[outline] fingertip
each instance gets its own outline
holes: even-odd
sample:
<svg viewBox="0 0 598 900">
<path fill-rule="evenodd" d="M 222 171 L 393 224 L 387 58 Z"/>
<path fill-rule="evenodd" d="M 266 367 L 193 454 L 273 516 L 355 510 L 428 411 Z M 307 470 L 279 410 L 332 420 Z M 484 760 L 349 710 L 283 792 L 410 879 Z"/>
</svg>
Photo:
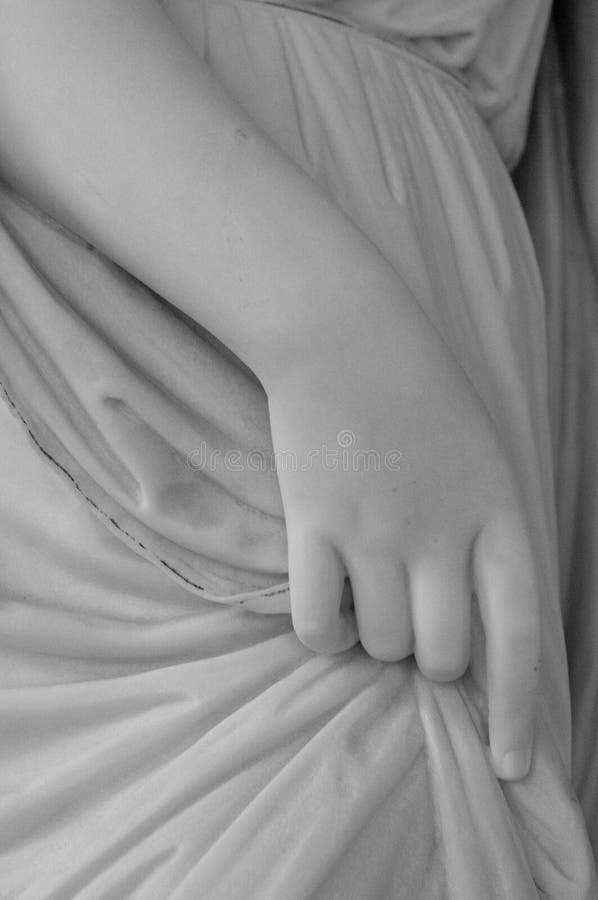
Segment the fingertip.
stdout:
<svg viewBox="0 0 598 900">
<path fill-rule="evenodd" d="M 531 743 L 523 749 L 510 750 L 503 754 L 500 758 L 494 757 L 494 769 L 496 774 L 499 779 L 507 781 L 515 781 L 520 780 L 528 775 L 531 765 L 532 753 L 533 747 Z"/>
<path fill-rule="evenodd" d="M 469 663 L 469 659 L 462 660 L 458 662 L 452 660 L 448 661 L 433 661 L 422 659 L 416 650 L 415 656 L 418 667 L 424 676 L 438 683 L 449 683 L 460 679 L 466 673 Z"/>
<path fill-rule="evenodd" d="M 396 612 L 396 623 L 393 629 L 387 624 L 384 628 L 376 627 L 376 623 L 367 627 L 359 625 L 359 637 L 364 650 L 374 659 L 384 662 L 398 662 L 410 656 L 413 652 L 414 644 L 411 623 L 408 615 L 403 615 L 404 611 L 398 608 Z"/>
<path fill-rule="evenodd" d="M 301 643 L 314 652 L 321 654 L 335 654 L 343 652 L 356 644 L 359 639 L 354 617 L 351 612 L 344 612 L 333 622 L 325 624 L 317 618 L 312 619 L 306 618 L 299 620 L 293 619 L 294 630 Z"/>
<path fill-rule="evenodd" d="M 534 717 L 535 706 L 534 699 L 530 696 L 523 708 L 516 709 L 512 707 L 510 715 L 506 715 L 503 709 L 498 716 L 496 710 L 490 708 L 489 731 L 490 743 L 494 768 L 498 778 L 507 781 L 515 781 L 524 778 L 529 772 L 533 753 L 534 739 Z"/>
</svg>

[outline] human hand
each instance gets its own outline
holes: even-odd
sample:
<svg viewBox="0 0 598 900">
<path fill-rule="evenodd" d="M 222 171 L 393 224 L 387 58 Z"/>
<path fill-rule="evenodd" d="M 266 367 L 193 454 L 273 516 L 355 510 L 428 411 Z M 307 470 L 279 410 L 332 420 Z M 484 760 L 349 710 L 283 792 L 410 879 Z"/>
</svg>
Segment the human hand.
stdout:
<svg viewBox="0 0 598 900">
<path fill-rule="evenodd" d="M 351 341 L 343 340 L 326 355 L 293 367 L 268 391 L 274 449 L 285 453 L 277 469 L 287 525 L 292 619 L 298 638 L 316 652 L 333 653 L 349 648 L 359 639 L 370 656 L 383 661 L 399 661 L 414 653 L 421 672 L 437 682 L 458 679 L 469 665 L 472 593 L 477 595 L 486 638 L 490 743 L 495 771 L 501 779 L 524 777 L 530 765 L 539 654 L 539 596 L 530 536 L 514 475 L 489 415 L 469 381 L 424 316 L 408 315 L 392 319 Z M 351 579 L 355 614 L 340 609 L 345 575 Z"/>
</svg>

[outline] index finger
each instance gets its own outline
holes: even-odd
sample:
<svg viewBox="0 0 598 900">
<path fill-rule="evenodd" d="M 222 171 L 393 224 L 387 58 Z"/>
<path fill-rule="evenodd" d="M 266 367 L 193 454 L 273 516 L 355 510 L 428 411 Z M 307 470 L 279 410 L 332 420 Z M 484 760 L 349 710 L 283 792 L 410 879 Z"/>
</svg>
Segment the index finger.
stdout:
<svg viewBox="0 0 598 900">
<path fill-rule="evenodd" d="M 540 611 L 539 592 L 534 561 L 526 526 L 518 514 L 511 514 L 495 520 L 484 527 L 476 539 L 473 556 L 473 576 L 485 633 L 486 645 L 490 745 L 496 774 L 502 780 L 515 780 L 524 777 L 529 770 L 533 746 L 533 729 L 538 679 L 540 648 Z"/>
</svg>

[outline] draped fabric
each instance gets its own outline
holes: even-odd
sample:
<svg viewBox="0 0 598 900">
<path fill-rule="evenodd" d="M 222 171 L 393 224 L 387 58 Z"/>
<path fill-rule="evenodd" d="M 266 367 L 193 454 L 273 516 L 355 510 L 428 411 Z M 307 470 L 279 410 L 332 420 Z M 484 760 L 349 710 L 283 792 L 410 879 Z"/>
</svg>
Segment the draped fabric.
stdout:
<svg viewBox="0 0 598 900">
<path fill-rule="evenodd" d="M 399 272 L 482 396 L 514 464 L 533 531 L 542 588 L 542 659 L 536 747 L 529 777 L 518 784 L 497 782 L 488 751 L 483 635 L 476 624 L 472 668 L 458 684 L 436 685 L 421 677 L 413 662 L 377 663 L 359 647 L 333 658 L 311 654 L 294 637 L 288 614 L 284 523 L 272 468 L 249 464 L 271 452 L 265 396 L 255 378 L 202 328 L 4 187 L 0 194 L 0 378 L 10 401 L 2 408 L 0 668 L 0 883 L 6 897 L 33 900 L 298 898 L 371 900 L 590 900 L 597 891 L 594 864 L 579 806 L 570 787 L 570 711 L 559 580 L 554 480 L 563 432 L 550 428 L 549 401 L 567 383 L 549 384 L 550 327 L 532 245 L 510 177 L 465 82 L 408 47 L 311 14 L 246 0 L 165 0 L 164 6 L 185 37 L 264 130 L 335 199 Z M 237 467 L 224 463 L 227 451 L 236 452 Z"/>
<path fill-rule="evenodd" d="M 467 85 L 473 102 L 491 131 L 495 142 L 509 168 L 513 167 L 523 151 L 530 102 L 550 9 L 550 0 L 413 0 L 285 0 L 271 0 L 279 5 L 306 10 L 346 23 L 393 44 L 409 44 L 409 48 L 443 69 L 453 72 Z"/>
<path fill-rule="evenodd" d="M 0 191 L 3 302 L 0 313 L 3 341 L 0 377 L 8 402 L 15 408 L 44 453 L 89 503 L 90 508 L 126 542 L 188 588 L 215 600 L 222 594 L 250 604 L 253 591 L 285 579 L 286 545 L 280 498 L 274 468 L 267 465 L 272 453 L 265 394 L 255 380 L 209 342 L 201 330 L 108 260 L 4 189 Z M 226 454 L 239 453 L 238 465 L 226 467 Z M 273 604 L 278 593 L 289 599 L 284 584 L 272 592 Z M 247 466 L 248 454 L 254 454 L 256 466 Z"/>
<path fill-rule="evenodd" d="M 534 243 L 545 290 L 550 368 L 550 407 L 556 465 L 555 482 L 558 514 L 561 582 L 570 676 L 573 730 L 573 780 L 581 801 L 595 853 L 598 849 L 598 777 L 596 727 L 598 719 L 598 667 L 596 663 L 596 641 L 598 633 L 598 574 L 595 567 L 598 556 L 598 286 L 580 211 L 569 144 L 565 86 L 554 33 L 545 52 L 537 90 L 526 153 L 516 173 L 516 183 Z"/>
</svg>

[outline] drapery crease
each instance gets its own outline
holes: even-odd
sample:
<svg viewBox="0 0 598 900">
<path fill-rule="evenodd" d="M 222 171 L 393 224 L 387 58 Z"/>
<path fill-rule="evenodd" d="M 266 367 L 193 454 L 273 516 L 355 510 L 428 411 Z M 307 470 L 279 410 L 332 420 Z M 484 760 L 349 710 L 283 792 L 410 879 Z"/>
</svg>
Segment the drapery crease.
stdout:
<svg viewBox="0 0 598 900">
<path fill-rule="evenodd" d="M 598 786 L 595 729 L 598 706 L 598 673 L 595 650 L 598 631 L 597 598 L 598 521 L 597 470 L 598 411 L 598 287 L 579 208 L 568 138 L 565 89 L 555 34 L 551 34 L 544 56 L 526 154 L 516 174 L 517 187 L 531 231 L 544 284 L 547 312 L 550 368 L 550 405 L 556 466 L 556 484 L 563 610 L 567 639 L 572 707 L 573 779 L 583 807 L 594 850 L 598 852 Z"/>
<path fill-rule="evenodd" d="M 545 303 L 529 234 L 504 164 L 465 86 L 450 74 L 403 49 L 314 16 L 247 1 L 170 0 L 163 4 L 188 40 L 247 111 L 344 209 L 397 270 L 459 360 L 489 409 L 518 473 L 543 587 L 541 692 L 532 773 L 519 784 L 498 783 L 489 757 L 481 629 L 476 629 L 472 670 L 459 684 L 437 685 L 421 677 L 413 662 L 378 663 L 357 647 L 337 657 L 315 656 L 296 640 L 289 619 L 283 520 L 274 470 L 252 471 L 247 454 L 270 452 L 266 398 L 257 382 L 198 327 L 100 255 L 4 189 L 0 193 L 0 379 L 34 438 L 28 442 L 21 419 L 2 406 L 0 672 L 0 883 L 10 900 L 115 900 L 119 898 L 310 900 L 589 900 L 596 895 L 595 870 L 583 820 L 569 781 L 569 695 L 559 587 Z M 211 469 L 192 455 L 203 446 L 219 452 Z M 223 464 L 227 449 L 241 453 L 240 470 Z"/>
</svg>

